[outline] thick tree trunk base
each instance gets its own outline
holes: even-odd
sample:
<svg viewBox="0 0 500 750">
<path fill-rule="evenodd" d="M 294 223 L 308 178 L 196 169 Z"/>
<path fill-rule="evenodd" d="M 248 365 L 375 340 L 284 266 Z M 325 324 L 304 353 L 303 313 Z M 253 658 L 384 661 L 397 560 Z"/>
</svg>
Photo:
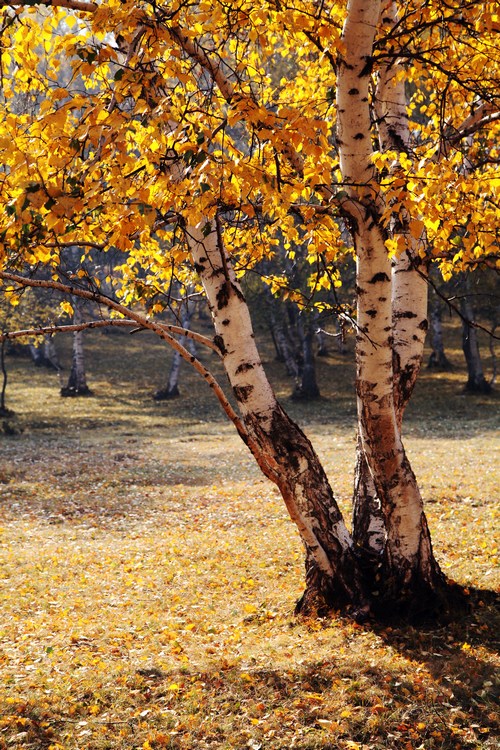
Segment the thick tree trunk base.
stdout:
<svg viewBox="0 0 500 750">
<path fill-rule="evenodd" d="M 167 388 L 158 390 L 154 393 L 153 398 L 156 401 L 160 401 L 169 400 L 180 397 L 180 391 L 176 385 L 172 390 Z"/>
<path fill-rule="evenodd" d="M 468 608 L 468 600 L 465 591 L 462 587 L 447 579 L 443 574 L 439 573 L 431 584 L 416 577 L 402 585 L 398 577 L 391 580 L 385 578 L 384 583 L 373 597 L 372 602 L 372 613 L 375 620 L 379 622 L 401 622 L 418 625 L 428 623 L 449 622 L 463 615 Z"/>
<path fill-rule="evenodd" d="M 382 558 L 377 565 L 377 560 L 371 552 L 363 555 L 360 550 L 358 564 L 361 574 L 352 593 L 346 591 L 314 570 L 309 569 L 306 575 L 307 585 L 304 592 L 296 604 L 294 612 L 297 616 L 308 618 L 326 618 L 340 614 L 360 624 L 368 622 L 384 624 L 393 623 L 420 625 L 450 622 L 464 615 L 470 607 L 470 598 L 467 590 L 446 578 L 439 569 L 434 571 L 432 583 L 423 580 L 417 574 L 408 581 L 402 582 L 401 577 L 384 575 Z"/>
<path fill-rule="evenodd" d="M 296 615 L 304 617 L 322 618 L 331 616 L 333 612 L 341 613 L 359 622 L 364 622 L 370 617 L 370 608 L 364 593 L 364 582 L 359 574 L 354 574 L 354 566 L 345 560 L 346 567 L 351 569 L 353 578 L 351 591 L 347 591 L 338 580 L 332 580 L 323 575 L 315 566 L 306 565 L 306 589 L 297 602 L 294 611 Z"/>
<path fill-rule="evenodd" d="M 60 393 L 61 397 L 77 397 L 90 396 L 94 394 L 91 389 L 86 386 L 82 388 L 76 388 L 71 386 L 61 388 Z"/>
</svg>

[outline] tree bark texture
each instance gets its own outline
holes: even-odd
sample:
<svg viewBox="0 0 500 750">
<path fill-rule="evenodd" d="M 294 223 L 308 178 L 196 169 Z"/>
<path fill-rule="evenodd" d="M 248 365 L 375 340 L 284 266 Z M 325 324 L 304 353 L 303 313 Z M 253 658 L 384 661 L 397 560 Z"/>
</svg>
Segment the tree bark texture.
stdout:
<svg viewBox="0 0 500 750">
<path fill-rule="evenodd" d="M 393 602 L 413 604 L 416 594 L 432 593 L 443 579 L 434 558 L 420 492 L 401 440 L 402 416 L 420 366 L 427 321 L 426 316 L 427 300 L 425 279 L 415 272 L 415 258 L 410 244 L 408 253 L 391 262 L 385 244 L 387 235 L 382 216 L 385 208 L 372 162 L 371 121 L 369 99 L 369 88 L 374 37 L 382 3 L 350 0 L 343 32 L 344 52 L 339 64 L 337 90 L 340 163 L 349 198 L 345 205 L 350 221 L 357 259 L 357 373 L 358 419 L 360 441 L 380 504 L 386 535 L 383 557 L 383 596 Z M 394 118 L 399 121 L 401 104 L 394 90 L 391 95 Z M 366 505 L 373 499 L 373 488 L 361 480 L 358 488 L 366 491 Z M 357 511 L 357 518 L 364 518 L 364 527 L 370 529 L 366 517 L 370 510 Z M 383 83 L 384 94 L 389 88 L 389 82 Z"/>
<path fill-rule="evenodd" d="M 191 254 L 205 290 L 226 372 L 249 436 L 248 445 L 262 470 L 279 488 L 290 516 L 296 525 L 306 550 L 306 591 L 298 607 L 303 611 L 312 611 L 327 605 L 351 604 L 360 609 L 366 608 L 361 576 L 353 550 L 351 537 L 346 527 L 323 468 L 309 440 L 302 431 L 288 416 L 277 401 L 266 375 L 256 345 L 248 307 L 234 273 L 230 259 L 222 245 L 220 234 L 213 224 L 207 224 L 202 230 L 190 228 L 188 232 Z"/>
</svg>

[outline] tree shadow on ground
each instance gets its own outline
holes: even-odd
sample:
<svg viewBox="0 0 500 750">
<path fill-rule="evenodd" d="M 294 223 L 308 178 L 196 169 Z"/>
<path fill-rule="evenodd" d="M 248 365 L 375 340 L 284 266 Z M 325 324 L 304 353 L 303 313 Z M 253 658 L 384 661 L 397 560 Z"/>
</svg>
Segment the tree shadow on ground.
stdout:
<svg viewBox="0 0 500 750">
<path fill-rule="evenodd" d="M 374 627 L 375 631 L 387 645 L 415 663 L 425 667 L 435 683 L 446 690 L 448 697 L 435 707 L 436 722 L 443 725 L 445 709 L 451 711 L 457 718 L 467 722 L 470 729 L 475 730 L 478 747 L 494 747 L 484 742 L 491 737 L 496 737 L 499 729 L 498 702 L 498 691 L 500 684 L 497 659 L 499 651 L 500 615 L 500 598 L 496 591 L 473 589 L 465 592 L 469 597 L 469 607 L 457 615 L 456 619 L 441 626 L 426 625 L 419 627 Z M 459 743 L 451 747 L 463 747 Z"/>
</svg>

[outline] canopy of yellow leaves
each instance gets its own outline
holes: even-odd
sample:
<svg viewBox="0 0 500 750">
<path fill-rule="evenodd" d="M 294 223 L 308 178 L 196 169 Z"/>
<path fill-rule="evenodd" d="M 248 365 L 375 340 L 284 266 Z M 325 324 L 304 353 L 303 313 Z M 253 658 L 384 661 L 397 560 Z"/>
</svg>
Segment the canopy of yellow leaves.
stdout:
<svg viewBox="0 0 500 750">
<path fill-rule="evenodd" d="M 191 3 L 112 0 L 85 11 L 39 6 L 4 8 L 1 35 L 3 98 L 0 107 L 0 157 L 5 165 L 1 173 L 0 252 L 4 262 L 57 267 L 63 250 L 70 246 L 112 248 L 125 254 L 121 275 L 130 300 L 138 273 L 157 282 L 190 276 L 182 229 L 219 216 L 227 247 L 241 272 L 263 259 L 286 254 L 293 258 L 298 245 L 311 264 L 312 287 L 330 286 L 338 257 L 349 251 L 342 214 L 343 193 L 335 143 L 335 67 L 342 45 L 341 31 L 346 11 L 344 3 L 302 0 L 292 3 L 208 0 Z M 380 153 L 374 124 L 374 161 L 386 207 L 389 253 L 405 248 L 405 233 L 396 233 L 399 216 L 413 215 L 412 236 L 423 236 L 422 252 L 438 260 L 445 275 L 483 261 L 497 263 L 500 196 L 499 141 L 500 16 L 496 2 L 449 3 L 413 1 L 401 4 L 399 25 L 381 28 L 370 64 L 375 82 L 378 67 L 389 60 L 404 62 L 412 137 L 412 152 Z"/>
</svg>

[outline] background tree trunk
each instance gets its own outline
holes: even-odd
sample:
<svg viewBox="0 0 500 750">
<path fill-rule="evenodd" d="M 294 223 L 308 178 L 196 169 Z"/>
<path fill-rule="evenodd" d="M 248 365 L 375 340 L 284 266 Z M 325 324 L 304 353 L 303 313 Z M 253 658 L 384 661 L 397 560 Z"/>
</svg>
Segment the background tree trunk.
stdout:
<svg viewBox="0 0 500 750">
<path fill-rule="evenodd" d="M 320 397 L 320 390 L 317 382 L 315 360 L 313 347 L 315 332 L 315 325 L 308 315 L 299 313 L 297 317 L 297 330 L 302 352 L 300 372 L 300 380 L 291 397 L 297 400 L 312 400 Z"/>
<path fill-rule="evenodd" d="M 156 391 L 153 397 L 156 401 L 169 400 L 178 397 L 180 393 L 178 385 L 179 381 L 179 377 L 182 358 L 178 351 L 174 351 L 168 378 L 166 387 Z M 182 328 L 189 329 L 191 323 L 192 311 L 186 300 L 185 302 L 180 321 Z M 179 342 L 183 347 L 187 346 L 194 356 L 196 353 L 195 342 L 186 336 L 181 336 Z"/>
<path fill-rule="evenodd" d="M 91 395 L 91 391 L 87 384 L 85 366 L 85 357 L 83 343 L 83 331 L 74 331 L 73 336 L 72 359 L 72 364 L 68 380 L 66 386 L 61 388 L 61 396 L 84 396 Z M 72 298 L 73 314 L 73 323 L 78 326 L 82 321 L 81 303 L 80 299 Z"/>
<path fill-rule="evenodd" d="M 468 375 L 468 379 L 464 389 L 466 392 L 487 394 L 491 392 L 491 385 L 486 379 L 484 375 L 480 353 L 477 331 L 474 325 L 474 311 L 468 295 L 470 288 L 468 277 L 466 280 L 466 290 L 461 299 L 462 327 L 462 345 L 467 367 Z"/>
<path fill-rule="evenodd" d="M 429 324 L 431 344 L 432 350 L 428 362 L 428 368 L 440 371 L 451 371 L 452 366 L 445 352 L 442 327 L 442 314 L 443 306 L 438 296 L 435 293 L 431 295 L 429 309 Z"/>
</svg>

